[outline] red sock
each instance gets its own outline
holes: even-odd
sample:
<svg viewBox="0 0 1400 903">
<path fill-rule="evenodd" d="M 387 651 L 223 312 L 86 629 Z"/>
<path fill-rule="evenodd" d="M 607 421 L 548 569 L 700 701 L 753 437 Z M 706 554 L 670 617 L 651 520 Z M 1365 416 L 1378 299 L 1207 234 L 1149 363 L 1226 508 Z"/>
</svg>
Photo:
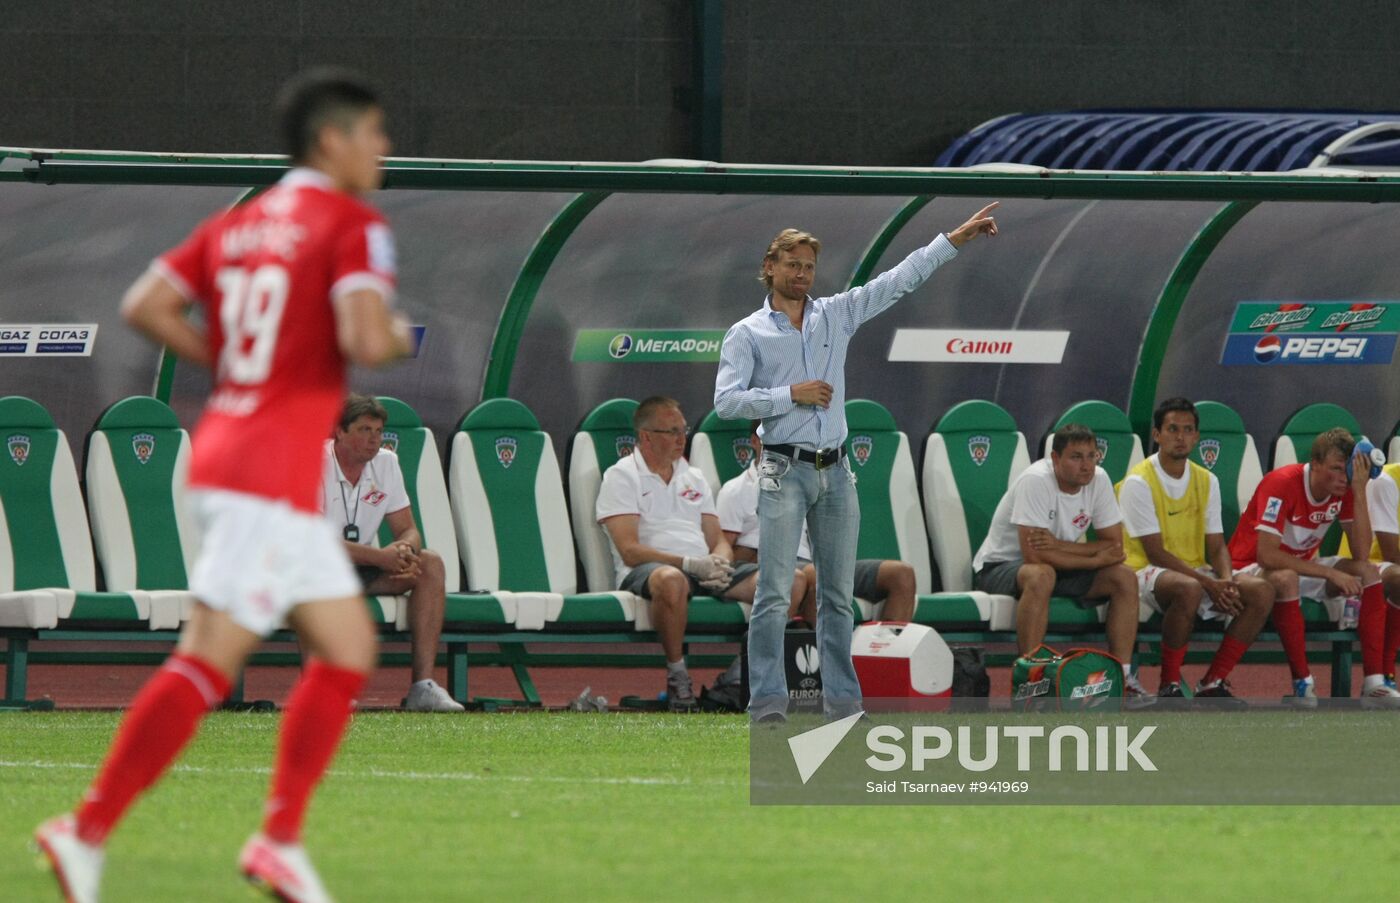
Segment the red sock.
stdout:
<svg viewBox="0 0 1400 903">
<path fill-rule="evenodd" d="M 77 812 L 77 833 L 84 842 L 100 845 L 138 795 L 153 784 L 191 739 L 204 715 L 228 695 L 230 682 L 211 665 L 193 656 L 173 654 L 137 695 L 123 721 L 96 781 L 88 790 Z"/>
<path fill-rule="evenodd" d="M 367 674 L 331 665 L 319 660 L 312 660 L 288 701 L 280 734 L 278 751 L 271 791 L 266 808 L 263 832 L 275 842 L 287 844 L 298 842 L 306 807 L 314 789 L 328 767 L 350 718 L 354 701 L 366 682 Z"/>
<path fill-rule="evenodd" d="M 1382 659 L 1383 673 L 1393 677 L 1396 669 L 1397 652 L 1400 652 L 1400 607 L 1387 604 L 1386 609 L 1386 619 L 1385 638 Z"/>
<path fill-rule="evenodd" d="M 1298 598 L 1278 601 L 1273 605 L 1272 618 L 1288 660 L 1293 680 L 1310 677 L 1310 669 L 1307 661 L 1306 648 L 1305 627 Z"/>
<path fill-rule="evenodd" d="M 1170 647 L 1163 641 L 1160 648 L 1160 680 L 1161 684 L 1177 683 L 1181 681 L 1181 669 L 1188 647 L 1184 645 L 1180 647 Z"/>
<path fill-rule="evenodd" d="M 1363 675 L 1370 676 L 1384 673 L 1387 669 L 1383 667 L 1383 651 L 1385 639 L 1388 606 L 1385 599 L 1382 585 L 1378 582 L 1363 587 L 1358 625 L 1358 629 L 1363 661 Z"/>
<path fill-rule="evenodd" d="M 1234 637 L 1227 634 L 1223 639 L 1219 648 L 1205 677 L 1204 682 L 1208 683 L 1215 680 L 1225 680 L 1250 646 Z"/>
</svg>

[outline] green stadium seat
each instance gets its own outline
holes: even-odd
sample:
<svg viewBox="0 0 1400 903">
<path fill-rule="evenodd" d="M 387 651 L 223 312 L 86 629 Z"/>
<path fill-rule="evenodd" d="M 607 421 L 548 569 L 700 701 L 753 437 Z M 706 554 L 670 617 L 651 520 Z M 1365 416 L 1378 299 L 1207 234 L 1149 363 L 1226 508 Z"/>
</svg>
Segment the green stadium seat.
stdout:
<svg viewBox="0 0 1400 903">
<path fill-rule="evenodd" d="M 926 440 L 923 461 L 923 496 L 925 517 L 944 591 L 920 603 L 915 619 L 936 621 L 924 607 L 961 605 L 970 615 L 969 602 L 992 630 L 1014 629 L 1014 597 L 990 595 L 973 589 L 972 559 L 985 537 L 994 511 L 1012 479 L 1030 464 L 1026 441 L 1009 413 L 992 402 L 973 400 L 954 405 L 936 424 Z"/>
<path fill-rule="evenodd" d="M 569 493 L 573 528 L 589 590 L 594 593 L 615 592 L 615 575 L 609 539 L 605 529 L 595 521 L 596 503 L 604 472 L 624 455 L 633 453 L 636 441 L 631 419 L 639 403 L 630 399 L 613 399 L 601 404 L 586 415 L 572 441 L 569 456 Z M 705 596 L 693 596 L 688 607 L 687 629 L 722 632 L 741 631 L 747 623 L 752 606 Z M 630 594 L 617 592 L 634 600 L 635 624 L 638 631 L 653 630 L 648 603 Z"/>
<path fill-rule="evenodd" d="M 113 404 L 101 416 L 87 440 L 85 472 L 87 498 L 95 548 L 108 590 L 124 592 L 141 591 L 151 599 L 154 619 L 172 628 L 188 618 L 195 598 L 188 591 L 188 578 L 198 552 L 197 530 L 186 508 L 184 491 L 191 449 L 190 438 L 169 406 L 150 396 L 133 396 Z M 174 623 L 170 623 L 170 606 L 174 606 Z"/>
<path fill-rule="evenodd" d="M 1200 440 L 1190 459 L 1212 471 L 1221 484 L 1223 532 L 1227 540 L 1233 534 L 1242 510 L 1246 507 L 1262 477 L 1259 455 L 1254 440 L 1245 430 L 1244 422 L 1238 413 L 1223 403 L 1212 401 L 1203 401 L 1195 403 L 1200 422 Z"/>
<path fill-rule="evenodd" d="M 43 407 L 28 398 L 13 396 L 0 398 L 0 433 L 7 453 L 0 457 L 0 627 L 157 630 L 178 626 L 178 603 L 158 604 L 154 619 L 149 595 L 138 591 L 97 593 L 92 542 L 73 458 L 66 437 Z"/>
<path fill-rule="evenodd" d="M 932 568 L 924 512 L 920 504 L 910 444 L 887 409 L 872 400 L 851 400 L 846 403 L 848 434 L 846 450 L 850 458 L 861 509 L 861 525 L 856 558 L 898 560 L 908 563 L 915 571 L 916 593 L 915 621 L 942 629 L 985 629 L 990 625 L 991 611 L 987 594 L 951 593 L 932 593 Z M 869 620 L 878 617 L 881 606 L 857 598 L 860 614 Z"/>
<path fill-rule="evenodd" d="M 1314 403 L 1301 408 L 1288 418 L 1274 442 L 1271 470 L 1290 464 L 1307 462 L 1310 457 L 1312 443 L 1321 432 L 1341 426 L 1350 431 L 1355 438 L 1361 435 L 1360 425 L 1354 416 L 1343 407 L 1330 403 Z M 1334 524 L 1324 538 L 1318 550 L 1319 556 L 1337 555 L 1342 535 L 1340 524 Z M 1339 615 L 1341 605 L 1340 601 L 1332 606 Z M 1306 603 L 1304 609 L 1307 615 Z"/>
<path fill-rule="evenodd" d="M 1361 436 L 1360 425 L 1354 416 L 1343 407 L 1329 403 L 1314 403 L 1301 408 L 1287 419 L 1274 443 L 1271 470 L 1289 464 L 1306 462 L 1310 455 L 1312 443 L 1321 432 L 1337 427 L 1347 428 L 1355 436 Z"/>
<path fill-rule="evenodd" d="M 514 604 L 517 630 L 631 630 L 635 619 L 635 600 L 628 592 L 577 593 L 574 549 L 558 463 L 550 437 L 542 431 L 537 419 L 522 403 L 506 397 L 484 401 L 465 415 L 453 440 L 450 468 L 450 488 L 462 557 L 471 586 L 492 590 L 492 596 Z"/>
<path fill-rule="evenodd" d="M 441 461 L 434 435 L 413 408 L 398 399 L 382 396 L 377 399 L 385 408 L 388 415 L 382 437 L 382 447 L 397 455 L 414 519 L 425 548 L 434 551 L 443 559 L 447 597 L 444 610 L 444 625 L 449 628 L 507 629 L 515 623 L 515 607 L 483 596 L 461 594 L 461 570 L 457 537 Z M 409 605 L 406 597 L 380 596 L 368 599 L 372 618 L 401 632 L 409 630 Z M 392 530 L 385 521 L 376 537 L 376 545 L 383 546 L 393 541 Z"/>
<path fill-rule="evenodd" d="M 749 420 L 722 420 L 715 411 L 711 411 L 703 418 L 692 439 L 689 460 L 690 464 L 700 469 L 713 491 L 718 492 L 718 488 L 741 473 L 753 459 L 753 450 Z"/>
<path fill-rule="evenodd" d="M 1142 461 L 1144 457 L 1141 440 L 1134 432 L 1127 416 L 1121 409 L 1105 401 L 1091 400 L 1077 403 L 1068 408 L 1055 422 L 1043 443 L 1043 457 L 1050 457 L 1054 431 L 1073 422 L 1087 426 L 1095 432 L 1100 450 L 1100 463 L 1115 486 L 1125 477 L 1129 469 Z"/>
</svg>

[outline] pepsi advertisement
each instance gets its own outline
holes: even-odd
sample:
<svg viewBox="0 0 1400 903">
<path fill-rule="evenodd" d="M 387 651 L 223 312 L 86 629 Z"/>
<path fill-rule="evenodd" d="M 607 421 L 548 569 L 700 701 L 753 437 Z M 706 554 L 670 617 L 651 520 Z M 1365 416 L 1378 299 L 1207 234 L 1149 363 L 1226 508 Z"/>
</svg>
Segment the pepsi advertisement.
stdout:
<svg viewBox="0 0 1400 903">
<path fill-rule="evenodd" d="M 1222 352 L 1221 365 L 1347 364 L 1390 364 L 1400 329 L 1400 301 L 1322 301 L 1292 302 L 1244 301 L 1237 306 Z"/>
</svg>

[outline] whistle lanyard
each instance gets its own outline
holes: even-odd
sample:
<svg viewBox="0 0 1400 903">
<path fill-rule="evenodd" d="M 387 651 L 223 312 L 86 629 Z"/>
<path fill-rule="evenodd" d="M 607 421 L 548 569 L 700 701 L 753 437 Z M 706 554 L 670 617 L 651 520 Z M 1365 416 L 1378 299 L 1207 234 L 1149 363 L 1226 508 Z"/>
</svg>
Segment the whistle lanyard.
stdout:
<svg viewBox="0 0 1400 903">
<path fill-rule="evenodd" d="M 357 527 L 356 521 L 361 500 L 361 495 L 358 490 L 358 483 L 353 487 L 356 502 L 352 513 L 345 495 L 345 486 L 348 480 L 344 479 L 338 479 L 338 483 L 343 510 L 346 518 L 346 527 Z M 364 474 L 370 470 L 368 462 L 362 471 L 361 479 L 363 483 Z M 337 462 L 337 473 L 341 477 L 345 476 L 340 472 Z"/>
<path fill-rule="evenodd" d="M 342 505 L 346 518 L 347 526 L 357 526 L 356 520 L 360 503 L 360 495 L 358 491 L 358 483 L 355 489 L 356 503 L 352 514 L 345 496 L 345 481 L 340 481 L 340 488 Z"/>
</svg>

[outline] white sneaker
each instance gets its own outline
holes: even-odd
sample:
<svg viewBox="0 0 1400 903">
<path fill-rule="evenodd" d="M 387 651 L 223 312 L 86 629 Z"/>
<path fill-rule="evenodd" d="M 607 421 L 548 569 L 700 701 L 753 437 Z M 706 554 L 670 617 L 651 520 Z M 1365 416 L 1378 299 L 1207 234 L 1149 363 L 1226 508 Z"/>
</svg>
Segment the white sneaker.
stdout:
<svg viewBox="0 0 1400 903">
<path fill-rule="evenodd" d="M 286 903 L 332 903 L 332 899 L 325 888 L 301 845 L 297 844 L 288 845 L 276 843 L 260 832 L 250 837 L 239 856 L 239 869 L 247 880 L 256 887 Z"/>
<path fill-rule="evenodd" d="M 1300 708 L 1318 708 L 1319 702 L 1315 693 L 1313 676 L 1309 675 L 1309 677 L 1293 680 L 1293 695 L 1283 697 L 1282 701 L 1284 705 Z"/>
<path fill-rule="evenodd" d="M 433 679 L 413 684 L 402 703 L 402 708 L 407 711 L 424 712 L 465 712 L 464 706 L 457 702 L 439 685 Z"/>
<path fill-rule="evenodd" d="M 35 830 L 35 842 L 50 863 L 67 903 L 97 903 L 105 855 L 102 847 L 87 844 L 76 835 L 76 818 L 71 814 L 64 814 L 46 821 Z"/>
<path fill-rule="evenodd" d="M 1125 675 L 1123 707 L 1128 710 L 1137 710 L 1152 706 L 1158 702 L 1157 697 L 1150 694 L 1143 688 L 1135 674 L 1130 673 Z"/>
<path fill-rule="evenodd" d="M 1394 683 L 1380 675 L 1371 675 L 1364 679 L 1361 695 L 1361 707 L 1367 709 L 1393 709 L 1400 708 L 1400 692 Z"/>
</svg>

